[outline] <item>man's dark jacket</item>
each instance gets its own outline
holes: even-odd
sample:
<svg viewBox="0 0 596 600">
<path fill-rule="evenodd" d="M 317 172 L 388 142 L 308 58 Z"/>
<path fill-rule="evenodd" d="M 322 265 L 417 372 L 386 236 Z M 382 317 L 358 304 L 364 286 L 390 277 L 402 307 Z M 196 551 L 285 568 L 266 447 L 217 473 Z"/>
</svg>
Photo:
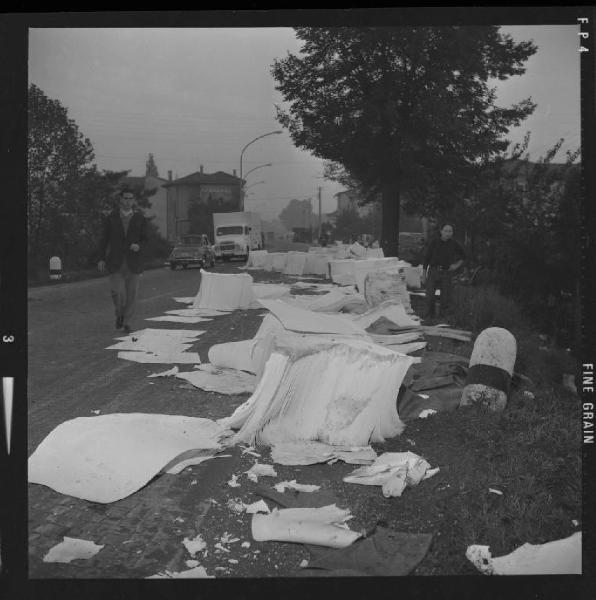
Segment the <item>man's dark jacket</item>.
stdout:
<svg viewBox="0 0 596 600">
<path fill-rule="evenodd" d="M 144 244 L 147 240 L 146 223 L 145 217 L 139 212 L 134 211 L 130 219 L 127 232 L 125 233 L 119 210 L 115 210 L 105 217 L 98 252 L 98 260 L 105 260 L 107 268 L 110 273 L 116 272 L 121 266 L 125 257 L 130 272 L 137 274 L 143 272 L 143 256 Z M 140 246 L 139 252 L 132 251 L 130 247 L 134 242 Z"/>
</svg>

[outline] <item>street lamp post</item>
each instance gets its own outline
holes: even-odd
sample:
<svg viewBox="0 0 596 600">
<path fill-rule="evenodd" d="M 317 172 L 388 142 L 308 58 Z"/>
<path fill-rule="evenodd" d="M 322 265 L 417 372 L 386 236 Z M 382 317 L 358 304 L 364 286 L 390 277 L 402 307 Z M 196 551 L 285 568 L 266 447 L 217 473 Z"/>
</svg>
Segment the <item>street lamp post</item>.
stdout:
<svg viewBox="0 0 596 600">
<path fill-rule="evenodd" d="M 252 144 L 260 139 L 271 135 L 284 133 L 281 130 L 275 130 L 277 131 L 272 131 L 257 137 L 252 140 L 243 147 L 240 154 L 240 180 L 241 210 L 244 210 L 244 193 L 243 170 L 243 155 L 247 148 Z"/>
</svg>

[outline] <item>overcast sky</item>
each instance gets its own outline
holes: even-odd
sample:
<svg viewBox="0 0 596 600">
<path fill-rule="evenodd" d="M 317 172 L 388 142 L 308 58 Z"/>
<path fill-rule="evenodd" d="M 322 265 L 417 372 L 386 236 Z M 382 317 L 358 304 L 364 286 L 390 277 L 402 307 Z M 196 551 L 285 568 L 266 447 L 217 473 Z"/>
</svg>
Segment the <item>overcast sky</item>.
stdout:
<svg viewBox="0 0 596 600">
<path fill-rule="evenodd" d="M 282 103 L 269 70 L 274 59 L 298 52 L 299 44 L 290 28 L 180 29 L 59 29 L 31 29 L 29 36 L 29 80 L 66 107 L 84 135 L 91 139 L 99 169 L 130 170 L 132 175 L 144 175 L 147 153 L 153 153 L 160 176 L 166 178 L 169 169 L 179 178 L 198 170 L 202 163 L 206 172 L 239 170 L 241 148 L 257 136 L 281 128 L 275 119 L 275 104 Z M 539 50 L 527 63 L 527 73 L 498 83 L 498 105 L 512 104 L 530 96 L 539 104 L 534 114 L 518 130 L 511 132 L 510 140 L 520 141 L 527 130 L 531 131 L 530 155 L 536 160 L 562 136 L 566 141 L 556 160 L 565 161 L 565 150 L 578 148 L 580 141 L 580 111 L 578 26 L 519 26 L 502 28 L 517 40 L 533 39 Z M 294 147 L 287 132 L 257 141 L 244 153 L 243 172 L 269 162 L 273 166 L 257 169 L 247 177 L 247 209 L 258 209 L 267 219 L 277 214 L 290 199 L 312 197 L 316 212 L 317 187 L 321 185 L 324 213 L 337 208 L 333 195 L 342 189 L 339 185 L 322 179 L 323 162 Z"/>
</svg>

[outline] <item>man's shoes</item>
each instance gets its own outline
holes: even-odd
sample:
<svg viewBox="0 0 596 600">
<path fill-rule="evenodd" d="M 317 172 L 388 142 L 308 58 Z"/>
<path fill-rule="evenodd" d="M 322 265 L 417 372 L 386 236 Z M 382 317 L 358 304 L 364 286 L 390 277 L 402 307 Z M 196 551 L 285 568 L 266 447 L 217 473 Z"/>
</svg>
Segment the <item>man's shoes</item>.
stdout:
<svg viewBox="0 0 596 600">
<path fill-rule="evenodd" d="M 129 334 L 131 331 L 131 329 L 129 325 L 128 324 L 124 324 L 123 327 L 124 332 L 127 334 Z"/>
<path fill-rule="evenodd" d="M 123 325 L 123 318 L 124 317 L 120 316 L 116 318 L 116 323 L 115 325 L 116 329 L 122 329 Z"/>
</svg>

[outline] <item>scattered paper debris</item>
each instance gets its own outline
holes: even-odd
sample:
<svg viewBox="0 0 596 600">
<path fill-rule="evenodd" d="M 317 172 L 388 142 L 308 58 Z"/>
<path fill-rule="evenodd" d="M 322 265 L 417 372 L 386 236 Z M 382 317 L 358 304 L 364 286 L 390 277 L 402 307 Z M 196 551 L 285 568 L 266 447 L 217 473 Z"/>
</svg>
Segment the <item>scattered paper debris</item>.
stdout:
<svg viewBox="0 0 596 600">
<path fill-rule="evenodd" d="M 301 492 L 313 492 L 319 490 L 321 486 L 320 485 L 302 484 L 297 483 L 295 479 L 290 481 L 284 481 L 274 485 L 274 489 L 280 493 L 284 493 L 286 488 L 294 489 Z"/>
<path fill-rule="evenodd" d="M 52 563 L 69 563 L 74 560 L 83 559 L 89 559 L 98 553 L 105 545 L 98 545 L 91 541 L 63 536 L 63 541 L 51 548 L 43 558 L 43 562 Z"/>
<path fill-rule="evenodd" d="M 190 559 L 192 560 L 187 560 L 185 561 L 185 565 L 190 568 L 194 568 L 198 566 L 199 566 L 199 562 L 196 560 L 194 560 Z"/>
<path fill-rule="evenodd" d="M 147 579 L 156 579 L 191 578 L 214 578 L 214 576 L 208 575 L 204 567 L 200 566 L 184 571 L 178 572 L 174 572 L 167 570 L 151 576 L 147 577 Z"/>
<path fill-rule="evenodd" d="M 228 563 L 234 564 L 238 564 L 239 561 L 236 559 L 228 559 Z"/>
<path fill-rule="evenodd" d="M 232 537 L 228 532 L 223 532 L 225 533 L 221 536 L 220 541 L 223 544 L 227 544 L 234 543 L 240 541 L 240 540 L 241 539 Z"/>
<path fill-rule="evenodd" d="M 192 558 L 199 552 L 202 551 L 207 547 L 206 542 L 202 538 L 200 534 L 196 534 L 198 535 L 192 539 L 184 538 L 183 543 Z"/>
<path fill-rule="evenodd" d="M 433 409 L 425 409 L 419 413 L 418 418 L 424 419 L 428 417 L 437 413 L 437 411 Z"/>
<path fill-rule="evenodd" d="M 346 521 L 352 518 L 349 510 L 338 508 L 335 504 L 319 508 L 303 508 L 275 509 L 268 515 L 254 514 L 251 526 L 253 538 L 257 541 L 267 541 L 271 540 L 320 545 L 336 548 L 344 548 L 348 546 L 361 536 L 361 532 L 354 532 L 347 527 Z"/>
<path fill-rule="evenodd" d="M 215 548 L 220 551 L 227 552 L 225 553 L 230 553 L 230 551 L 229 549 L 224 547 L 221 543 L 216 543 L 215 545 L 214 543 L 214 548 Z"/>
<path fill-rule="evenodd" d="M 100 414 L 101 410 L 91 410 L 92 413 L 98 415 Z"/>
<path fill-rule="evenodd" d="M 239 487 L 241 484 L 237 482 L 237 476 L 233 474 L 231 478 L 227 483 L 228 486 L 233 487 Z"/>
<path fill-rule="evenodd" d="M 162 377 L 174 376 L 174 375 L 178 374 L 179 370 L 178 366 L 174 366 L 173 368 L 165 371 L 148 375 L 149 378 Z"/>
<path fill-rule="evenodd" d="M 574 527 L 578 527 L 579 525 L 579 521 L 575 519 L 574 520 L 573 518 L 572 523 Z"/>
<path fill-rule="evenodd" d="M 476 545 L 469 546 L 466 551 L 466 556 L 478 570 L 487 575 L 544 575 L 567 574 L 582 574 L 582 532 L 576 532 L 569 537 L 539 545 L 526 543 L 507 555 L 495 558 L 492 557 L 488 546 Z"/>
<path fill-rule="evenodd" d="M 526 390 L 523 392 L 523 396 L 528 399 L 531 400 L 535 399 L 535 395 L 530 391 Z"/>
<path fill-rule="evenodd" d="M 309 564 L 309 561 L 305 559 L 303 559 L 299 565 L 300 568 L 307 568 Z"/>
<path fill-rule="evenodd" d="M 249 479 L 254 482 L 258 482 L 258 477 L 263 476 L 276 477 L 277 474 L 272 465 L 255 463 L 246 473 Z"/>
<path fill-rule="evenodd" d="M 227 503 L 228 508 L 234 512 L 234 513 L 239 514 L 245 511 L 246 507 L 246 505 L 239 499 L 229 499 Z"/>
<path fill-rule="evenodd" d="M 488 492 L 493 493 L 499 495 L 503 495 L 503 492 L 499 490 L 493 488 L 489 488 Z"/>
<path fill-rule="evenodd" d="M 379 456 L 371 465 L 359 468 L 342 479 L 346 482 L 367 485 L 375 485 L 382 486 L 383 496 L 388 497 L 399 497 L 407 486 L 415 486 L 422 480 L 430 469 L 430 464 L 418 455 L 409 452 L 385 453 Z"/>
<path fill-rule="evenodd" d="M 133 493 L 145 485 L 167 465 L 182 454 L 191 450 L 220 450 L 222 439 L 232 433 L 210 419 L 170 415 L 131 413 L 114 414 L 76 418 L 60 424 L 42 441 L 28 460 L 28 482 L 45 485 L 60 493 L 96 502 L 107 503 L 121 499 Z"/>
<path fill-rule="evenodd" d="M 246 541 L 244 542 L 242 542 L 241 547 L 244 548 L 250 548 L 251 545 L 250 542 Z"/>
<path fill-rule="evenodd" d="M 270 513 L 270 509 L 263 499 L 258 501 L 253 503 L 249 505 L 245 505 L 246 513 L 250 514 L 265 513 Z"/>
</svg>

